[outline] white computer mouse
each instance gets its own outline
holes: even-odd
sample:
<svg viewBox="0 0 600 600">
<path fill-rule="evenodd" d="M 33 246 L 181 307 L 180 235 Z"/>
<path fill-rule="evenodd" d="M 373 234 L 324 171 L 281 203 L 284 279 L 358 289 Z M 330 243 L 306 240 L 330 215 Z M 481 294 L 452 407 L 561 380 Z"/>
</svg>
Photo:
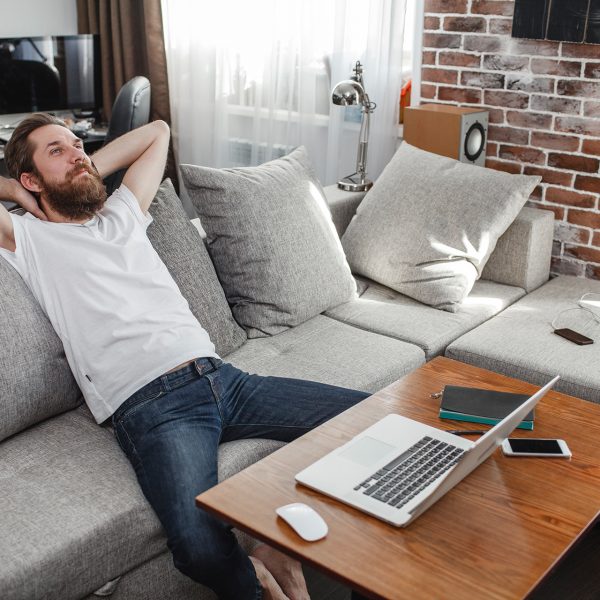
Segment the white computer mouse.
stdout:
<svg viewBox="0 0 600 600">
<path fill-rule="evenodd" d="M 316 541 L 325 537 L 328 532 L 328 526 L 320 515 L 311 507 L 303 503 L 292 503 L 276 509 L 276 513 L 292 527 L 300 537 L 307 541 Z"/>
</svg>

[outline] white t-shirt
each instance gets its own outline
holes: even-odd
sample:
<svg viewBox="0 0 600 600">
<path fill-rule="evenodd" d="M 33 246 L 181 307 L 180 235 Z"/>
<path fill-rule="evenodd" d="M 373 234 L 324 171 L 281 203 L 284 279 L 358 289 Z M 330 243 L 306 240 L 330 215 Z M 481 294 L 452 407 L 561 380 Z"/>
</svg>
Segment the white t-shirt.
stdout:
<svg viewBox="0 0 600 600">
<path fill-rule="evenodd" d="M 28 213 L 22 216 L 11 214 L 16 244 L 15 253 L 0 248 L 0 253 L 20 274 L 45 312 L 62 342 L 68 362 L 86 401 L 97 422 L 103 422 L 132 394 L 157 377 L 184 362 L 199 357 L 218 357 L 208 335 L 191 312 L 188 304 L 146 235 L 146 229 L 152 221 L 151 215 L 144 215 L 133 193 L 122 184 L 96 216 L 83 224 L 53 223 L 40 220 Z"/>
</svg>

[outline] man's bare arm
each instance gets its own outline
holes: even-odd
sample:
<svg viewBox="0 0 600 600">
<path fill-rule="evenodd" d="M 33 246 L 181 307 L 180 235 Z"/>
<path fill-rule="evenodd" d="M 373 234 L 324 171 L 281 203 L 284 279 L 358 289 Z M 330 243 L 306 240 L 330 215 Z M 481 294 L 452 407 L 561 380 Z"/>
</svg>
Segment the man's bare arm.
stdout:
<svg viewBox="0 0 600 600">
<path fill-rule="evenodd" d="M 169 126 L 163 121 L 155 121 L 127 133 L 102 148 L 93 155 L 92 159 L 102 178 L 123 168 L 127 169 L 123 182 L 135 195 L 143 212 L 146 213 L 162 180 L 166 163 L 170 134 Z"/>
<path fill-rule="evenodd" d="M 0 176 L 0 199 L 12 201 L 18 204 L 24 209 L 32 214 L 42 220 L 47 220 L 47 217 L 39 207 L 34 196 L 22 187 L 20 183 L 13 179 L 7 179 Z M 14 252 L 16 248 L 12 219 L 4 206 L 0 203 L 0 247 Z"/>
</svg>

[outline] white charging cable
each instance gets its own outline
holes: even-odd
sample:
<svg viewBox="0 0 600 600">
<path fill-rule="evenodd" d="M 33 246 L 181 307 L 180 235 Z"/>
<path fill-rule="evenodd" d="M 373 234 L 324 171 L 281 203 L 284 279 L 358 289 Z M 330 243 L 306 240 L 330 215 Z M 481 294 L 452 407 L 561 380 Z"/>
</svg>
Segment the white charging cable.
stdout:
<svg viewBox="0 0 600 600">
<path fill-rule="evenodd" d="M 581 297 L 577 302 L 578 306 L 564 309 L 558 313 L 551 323 L 552 330 L 557 328 L 557 321 L 566 313 L 576 311 L 584 311 L 592 317 L 582 327 L 587 327 L 591 321 L 593 321 L 600 326 L 600 294 L 591 292 L 589 292 L 582 295 Z"/>
</svg>

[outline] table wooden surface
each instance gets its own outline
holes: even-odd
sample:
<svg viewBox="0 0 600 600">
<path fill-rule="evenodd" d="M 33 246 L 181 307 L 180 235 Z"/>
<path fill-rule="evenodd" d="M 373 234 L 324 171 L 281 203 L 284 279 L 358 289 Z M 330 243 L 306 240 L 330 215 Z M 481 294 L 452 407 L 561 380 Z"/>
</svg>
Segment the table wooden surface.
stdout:
<svg viewBox="0 0 600 600">
<path fill-rule="evenodd" d="M 197 504 L 243 530 L 343 582 L 369 598 L 470 599 L 522 599 L 600 509 L 600 406 L 555 392 L 547 393 L 536 409 L 534 431 L 516 430 L 514 437 L 556 437 L 565 439 L 573 454 L 573 459 L 507 458 L 498 450 L 485 462 L 409 526 L 400 529 L 295 483 L 293 475 L 387 414 L 394 412 L 443 429 L 479 429 L 478 425 L 438 419 L 439 400 L 430 399 L 430 394 L 441 390 L 445 384 L 496 389 L 531 394 L 539 387 L 445 358 L 439 357 L 321 426 L 197 497 Z M 315 508 L 330 526 L 325 539 L 311 543 L 303 541 L 275 513 L 276 507 L 293 502 L 304 502 Z"/>
</svg>

